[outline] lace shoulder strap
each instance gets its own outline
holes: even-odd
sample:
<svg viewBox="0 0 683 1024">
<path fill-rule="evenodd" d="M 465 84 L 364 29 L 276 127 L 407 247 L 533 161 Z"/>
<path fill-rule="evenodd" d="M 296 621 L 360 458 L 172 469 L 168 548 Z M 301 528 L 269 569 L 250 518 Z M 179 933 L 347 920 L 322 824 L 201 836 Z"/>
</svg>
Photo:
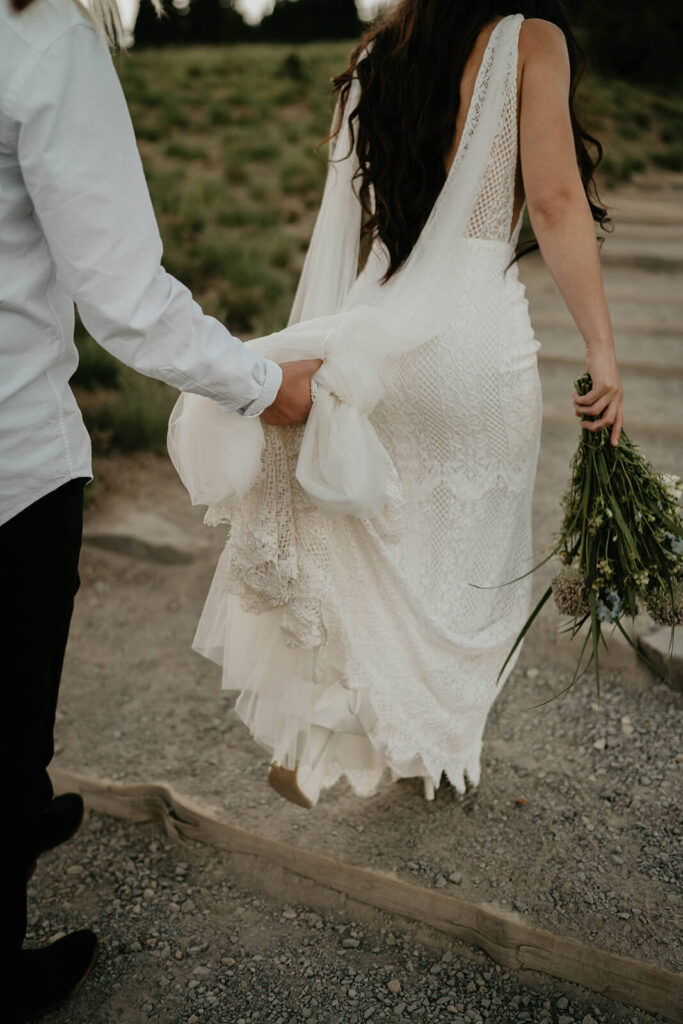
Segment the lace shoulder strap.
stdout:
<svg viewBox="0 0 683 1024">
<path fill-rule="evenodd" d="M 519 35 L 523 18 L 515 15 L 508 25 L 508 30 L 496 56 L 501 82 L 500 106 L 495 123 L 496 129 L 490 144 L 486 160 L 479 173 L 479 186 L 468 226 L 468 236 L 480 239 L 509 242 L 512 228 L 518 155 L 518 92 L 517 88 Z"/>
<path fill-rule="evenodd" d="M 519 33 L 524 17 L 520 14 L 505 16 L 494 29 L 481 62 L 460 143 L 448 176 L 420 239 L 420 248 L 433 245 L 441 223 L 448 223 L 450 236 L 469 234 L 470 223 L 491 163 L 492 155 L 497 151 L 502 125 L 507 121 L 510 105 L 516 112 L 516 83 Z"/>
</svg>

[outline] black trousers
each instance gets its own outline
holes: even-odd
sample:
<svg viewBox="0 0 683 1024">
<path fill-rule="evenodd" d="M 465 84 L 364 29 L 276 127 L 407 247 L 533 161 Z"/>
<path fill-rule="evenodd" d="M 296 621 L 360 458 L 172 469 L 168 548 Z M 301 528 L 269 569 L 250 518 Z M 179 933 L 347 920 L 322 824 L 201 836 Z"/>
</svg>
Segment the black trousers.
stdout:
<svg viewBox="0 0 683 1024">
<path fill-rule="evenodd" d="M 82 533 L 83 479 L 70 481 L 44 497 L 0 527 L 0 813 L 0 956 L 7 957 L 21 948 L 26 932 L 26 876 L 36 821 L 54 796 L 46 769 L 53 755 L 53 732 L 58 691 L 75 594 L 79 585 L 78 564 Z"/>
</svg>

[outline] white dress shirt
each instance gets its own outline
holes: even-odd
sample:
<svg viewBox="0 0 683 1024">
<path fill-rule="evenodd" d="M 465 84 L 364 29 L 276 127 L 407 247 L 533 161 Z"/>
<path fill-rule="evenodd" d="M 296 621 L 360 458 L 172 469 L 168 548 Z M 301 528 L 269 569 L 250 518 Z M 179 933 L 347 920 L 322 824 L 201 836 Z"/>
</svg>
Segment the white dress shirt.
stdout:
<svg viewBox="0 0 683 1024">
<path fill-rule="evenodd" d="M 281 368 L 251 352 L 216 320 L 204 315 L 187 289 L 161 267 L 162 247 L 125 100 L 108 51 L 84 10 L 72 0 L 36 0 L 24 13 L 14 13 L 7 0 L 0 0 L 0 524 L 69 479 L 91 476 L 90 442 L 69 383 L 79 361 L 73 338 L 75 301 L 85 327 L 104 348 L 131 367 L 183 390 L 210 397 L 226 409 L 257 417 L 274 400 L 281 383 Z"/>
</svg>

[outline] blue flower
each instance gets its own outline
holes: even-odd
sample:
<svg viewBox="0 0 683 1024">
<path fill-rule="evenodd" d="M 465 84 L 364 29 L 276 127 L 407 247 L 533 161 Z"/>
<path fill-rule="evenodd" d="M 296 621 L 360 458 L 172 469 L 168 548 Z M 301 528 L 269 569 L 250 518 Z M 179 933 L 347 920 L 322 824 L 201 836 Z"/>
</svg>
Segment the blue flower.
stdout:
<svg viewBox="0 0 683 1024">
<path fill-rule="evenodd" d="M 622 600 L 616 592 L 609 590 L 602 590 L 596 602 L 596 610 L 598 619 L 604 622 L 615 622 L 621 614 L 623 609 L 623 605 Z"/>
<path fill-rule="evenodd" d="M 670 547 L 673 553 L 677 555 L 683 555 L 683 537 L 677 536 L 667 531 L 666 536 L 670 543 Z"/>
</svg>

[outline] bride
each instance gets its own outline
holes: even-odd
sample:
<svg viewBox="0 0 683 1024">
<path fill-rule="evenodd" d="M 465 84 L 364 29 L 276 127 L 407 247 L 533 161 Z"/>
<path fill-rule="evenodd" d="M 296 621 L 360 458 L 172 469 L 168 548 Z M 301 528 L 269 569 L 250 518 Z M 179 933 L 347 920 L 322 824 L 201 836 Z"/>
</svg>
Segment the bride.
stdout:
<svg viewBox="0 0 683 1024">
<path fill-rule="evenodd" d="M 586 430 L 611 425 L 611 444 L 618 444 L 623 403 L 611 325 L 603 291 L 594 222 L 606 222 L 592 183 L 600 147 L 581 127 L 574 112 L 579 53 L 557 0 L 400 0 L 364 38 L 335 84 L 338 94 L 327 186 L 287 329 L 248 345 L 278 361 L 320 358 L 311 388 L 316 397 L 306 426 L 281 428 L 267 414 L 248 424 L 195 396 L 182 396 L 170 424 L 169 450 L 194 500 L 210 504 L 207 521 L 232 526 L 195 637 L 194 648 L 223 666 L 223 687 L 239 691 L 236 712 L 273 758 L 268 780 L 281 795 L 307 808 L 343 775 L 359 795 L 374 792 L 382 776 L 421 778 L 430 799 L 444 772 L 459 792 L 479 782 L 482 740 L 488 712 L 515 659 L 498 682 L 499 670 L 529 611 L 530 579 L 497 589 L 494 585 L 519 576 L 532 566 L 531 506 L 543 414 L 535 340 L 514 258 L 525 202 L 544 258 L 583 337 L 594 390 L 573 400 L 576 413 L 596 416 Z"/>
</svg>

